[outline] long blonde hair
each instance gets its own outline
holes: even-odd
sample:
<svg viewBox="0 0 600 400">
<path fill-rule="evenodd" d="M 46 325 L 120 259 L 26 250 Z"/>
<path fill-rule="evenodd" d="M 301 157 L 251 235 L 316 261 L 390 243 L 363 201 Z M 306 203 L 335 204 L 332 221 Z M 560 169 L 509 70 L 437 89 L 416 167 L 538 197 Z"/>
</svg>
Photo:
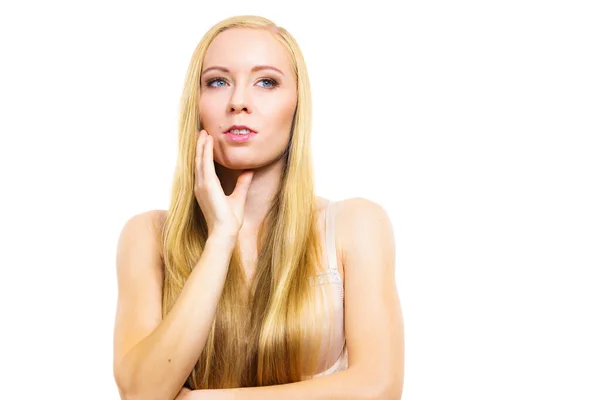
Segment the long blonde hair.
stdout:
<svg viewBox="0 0 600 400">
<path fill-rule="evenodd" d="M 323 293 L 315 288 L 314 279 L 322 250 L 317 222 L 310 142 L 312 113 L 310 86 L 304 58 L 294 38 L 285 30 L 267 19 L 256 16 L 239 16 L 226 19 L 213 26 L 200 41 L 194 52 L 188 69 L 181 102 L 178 138 L 178 158 L 172 186 L 171 200 L 162 234 L 162 245 L 165 270 L 163 292 L 163 319 L 170 311 L 204 248 L 207 238 L 206 222 L 194 196 L 194 170 L 195 132 L 202 128 L 198 108 L 199 83 L 203 60 L 208 47 L 217 34 L 227 29 L 240 27 L 269 30 L 288 52 L 297 83 L 297 102 L 289 146 L 284 155 L 285 166 L 278 192 L 259 231 L 256 273 L 246 299 L 241 293 L 248 293 L 238 245 L 233 252 L 222 293 L 205 346 L 186 383 L 192 389 L 244 387 L 289 383 L 301 380 L 303 375 L 315 373 L 322 338 Z"/>
</svg>

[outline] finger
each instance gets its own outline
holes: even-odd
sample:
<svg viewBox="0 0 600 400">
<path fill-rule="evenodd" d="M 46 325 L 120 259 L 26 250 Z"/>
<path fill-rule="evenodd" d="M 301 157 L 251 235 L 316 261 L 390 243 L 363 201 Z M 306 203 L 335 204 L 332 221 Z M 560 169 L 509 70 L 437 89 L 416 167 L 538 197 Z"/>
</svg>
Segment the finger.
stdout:
<svg viewBox="0 0 600 400">
<path fill-rule="evenodd" d="M 240 174 L 236 183 L 236 186 L 231 196 L 237 199 L 240 198 L 244 203 L 250 185 L 254 174 L 254 170 L 246 170 Z"/>
<path fill-rule="evenodd" d="M 202 130 L 198 134 L 196 145 L 195 156 L 196 165 L 196 169 L 198 169 L 202 166 L 201 164 L 203 156 L 204 139 L 204 135 Z"/>
<path fill-rule="evenodd" d="M 206 141 L 204 153 L 204 163 L 203 167 L 204 171 L 204 178 L 208 180 L 209 179 L 213 179 L 216 175 L 213 158 L 214 148 L 213 143 L 214 145 L 214 138 L 207 134 L 206 137 Z"/>
<path fill-rule="evenodd" d="M 205 145 L 205 135 L 203 129 L 199 134 L 199 136 L 196 145 L 195 160 L 195 164 L 196 178 L 199 183 L 203 183 L 204 179 L 203 174 L 202 162 L 203 158 L 203 153 Z"/>
</svg>

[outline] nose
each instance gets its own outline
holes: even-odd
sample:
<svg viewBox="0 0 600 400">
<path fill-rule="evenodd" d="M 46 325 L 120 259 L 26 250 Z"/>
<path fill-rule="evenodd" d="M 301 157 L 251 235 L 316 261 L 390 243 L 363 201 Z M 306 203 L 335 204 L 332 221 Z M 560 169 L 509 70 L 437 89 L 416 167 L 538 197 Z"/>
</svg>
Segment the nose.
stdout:
<svg viewBox="0 0 600 400">
<path fill-rule="evenodd" d="M 252 113 L 252 108 L 251 108 L 248 94 L 244 87 L 239 86 L 234 89 L 228 107 L 229 111 L 234 113 L 238 113 L 244 111 L 248 113 Z"/>
</svg>

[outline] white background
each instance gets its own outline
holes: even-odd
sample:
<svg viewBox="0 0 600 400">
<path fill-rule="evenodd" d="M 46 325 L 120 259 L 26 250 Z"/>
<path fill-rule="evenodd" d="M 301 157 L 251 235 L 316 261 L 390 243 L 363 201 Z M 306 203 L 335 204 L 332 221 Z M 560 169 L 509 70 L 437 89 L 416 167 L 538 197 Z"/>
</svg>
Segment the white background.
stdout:
<svg viewBox="0 0 600 400">
<path fill-rule="evenodd" d="M 357 3 L 283 1 L 91 2 L 3 2 L 0 8 L 0 122 L 2 318 L 0 398 L 118 399 L 112 373 L 112 335 L 116 297 L 115 255 L 118 235 L 126 219 L 139 212 L 168 206 L 176 153 L 177 112 L 186 69 L 195 46 L 212 24 L 235 14 L 261 14 L 287 29 L 298 39 L 309 68 L 314 100 L 314 150 L 318 194 L 336 200 L 359 195 L 383 204 L 393 221 L 397 245 L 397 277 L 406 328 L 405 400 L 438 399 L 600 399 L 599 269 L 600 265 L 600 43 L 599 14 L 592 1 L 419 1 L 391 2 L 371 1 Z"/>
</svg>

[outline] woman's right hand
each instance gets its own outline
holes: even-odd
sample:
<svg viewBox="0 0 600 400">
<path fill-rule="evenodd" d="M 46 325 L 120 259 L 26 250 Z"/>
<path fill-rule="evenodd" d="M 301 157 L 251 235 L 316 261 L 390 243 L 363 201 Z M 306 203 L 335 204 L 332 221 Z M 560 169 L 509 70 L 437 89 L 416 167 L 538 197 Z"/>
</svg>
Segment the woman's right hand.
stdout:
<svg viewBox="0 0 600 400">
<path fill-rule="evenodd" d="M 220 181 L 216 174 L 213 159 L 213 138 L 203 129 L 199 134 L 196 145 L 195 162 L 195 173 L 194 192 L 197 201 L 207 222 L 209 236 L 215 232 L 230 235 L 237 235 L 242 226 L 246 196 L 253 176 L 254 170 L 243 171 L 238 179 L 234 190 L 228 197 L 224 193 Z"/>
</svg>

